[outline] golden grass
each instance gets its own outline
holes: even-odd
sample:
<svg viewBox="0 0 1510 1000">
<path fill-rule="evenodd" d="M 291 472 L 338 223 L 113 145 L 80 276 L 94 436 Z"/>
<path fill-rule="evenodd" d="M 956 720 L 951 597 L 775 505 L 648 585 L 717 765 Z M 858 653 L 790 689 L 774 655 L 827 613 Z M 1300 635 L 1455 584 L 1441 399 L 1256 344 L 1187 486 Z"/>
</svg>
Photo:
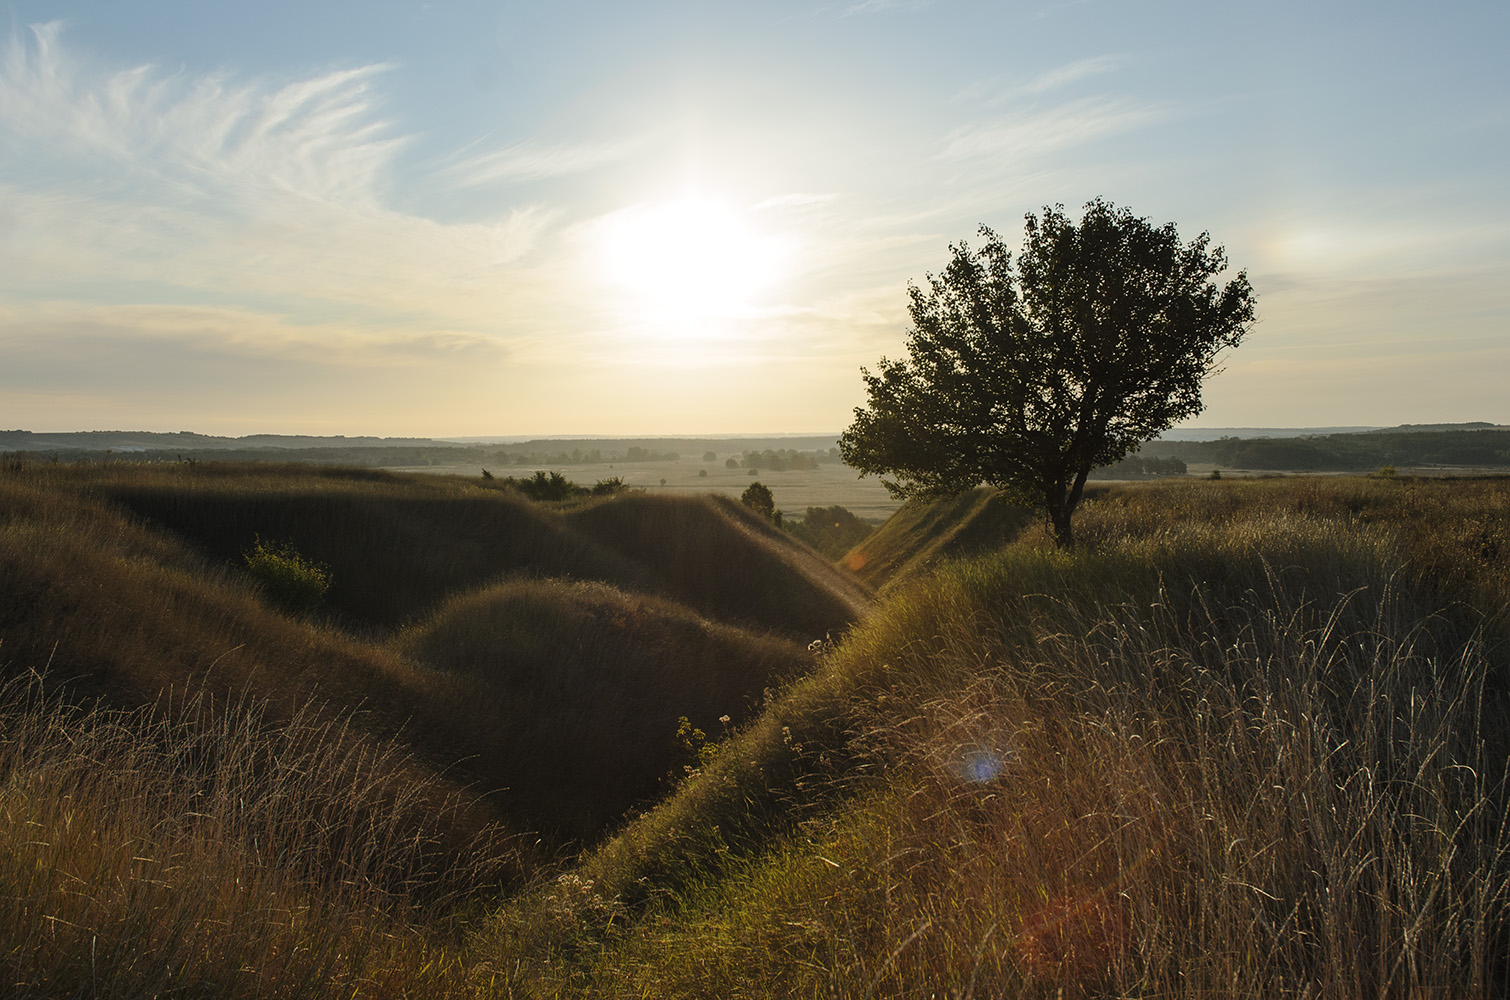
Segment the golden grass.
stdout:
<svg viewBox="0 0 1510 1000">
<path fill-rule="evenodd" d="M 214 517 L 192 547 L 116 507 L 128 489 L 194 500 L 180 510 L 341 511 L 323 522 L 354 549 L 378 521 L 342 518 L 375 509 L 414 544 L 495 531 L 503 501 L 466 484 L 268 472 L 248 499 L 233 473 L 60 470 L 0 475 L 0 656 L 13 675 L 44 664 L 72 697 L 106 695 L 108 706 L 75 710 L 14 680 L 0 698 L 0 992 L 25 995 L 696 997 L 1504 997 L 1510 989 L 1510 621 L 1510 483 L 1325 479 L 1139 485 L 1109 489 L 1078 514 L 1079 550 L 1060 553 L 1032 523 L 1007 547 L 975 497 L 951 515 L 899 525 L 891 562 L 902 571 L 875 610 L 763 703 L 765 687 L 806 659 L 794 638 L 865 608 L 867 596 L 758 521 L 713 501 L 607 503 L 506 515 L 555 526 L 543 553 L 571 550 L 650 582 L 639 594 L 610 573 L 597 583 L 487 575 L 466 557 L 411 593 L 432 590 L 383 643 L 273 613 L 208 547 Z M 573 860 L 512 836 L 498 817 L 547 816 L 568 836 L 610 824 L 629 783 L 666 772 L 678 715 L 719 736 L 727 712 L 733 732 L 664 801 Z M 918 567 L 984 545 L 979 557 Z"/>
<path fill-rule="evenodd" d="M 252 690 L 285 718 L 315 702 L 362 708 L 352 724 L 370 736 L 402 746 L 434 771 L 486 798 L 493 815 L 570 840 L 594 836 L 629 807 L 656 793 L 674 765 L 668 751 L 681 715 L 716 735 L 720 717 L 745 718 L 766 687 L 812 661 L 799 646 L 764 635 L 770 629 L 809 641 L 858 617 L 865 595 L 824 562 L 729 504 L 628 496 L 562 512 L 458 481 L 306 468 L 138 467 L 116 465 L 32 469 L 0 478 L 0 663 L 17 672 L 54 663 L 53 675 L 81 693 L 129 706 L 153 702 L 160 691 L 201 685 L 220 695 Z M 329 568 L 337 622 L 366 623 L 355 635 L 319 621 L 292 620 L 261 601 L 241 566 L 244 546 L 257 537 L 291 545 Z M 475 643 L 493 656 L 494 671 L 462 670 L 443 641 L 407 642 L 408 655 L 371 640 L 375 624 L 424 620 L 449 598 L 471 604 L 464 615 L 453 603 L 444 631 L 454 637 L 468 613 L 494 634 Z M 551 573 L 602 578 L 652 594 L 670 594 L 747 625 L 732 628 L 659 598 L 608 588 L 588 592 L 540 578 Z"/>
<path fill-rule="evenodd" d="M 454 995 L 466 978 L 442 916 L 461 900 L 520 877 L 518 849 L 487 831 L 460 838 L 468 803 L 379 745 L 331 732 L 336 724 L 305 713 L 279 722 L 252 700 L 216 707 L 202 694 L 171 712 L 73 708 L 44 694 L 41 677 L 22 677 L 0 688 L 0 928 L 0 993 L 9 996 L 139 997 L 168 995 L 300 997 Z"/>
<path fill-rule="evenodd" d="M 1003 546 L 1011 541 L 1038 516 L 1030 509 L 1007 502 L 996 490 L 982 486 L 966 494 L 938 501 L 909 501 L 869 537 L 856 546 L 837 562 L 870 587 L 882 590 L 938 567 L 946 560 Z"/>
<path fill-rule="evenodd" d="M 900 589 L 832 656 L 826 673 L 794 688 L 768 715 L 785 723 L 780 739 L 763 718 L 681 793 L 582 866 L 593 905 L 529 945 L 556 959 L 535 972 L 547 995 L 700 996 L 1501 996 L 1510 983 L 1510 862 L 1504 781 L 1510 745 L 1502 600 L 1477 614 L 1495 574 L 1445 578 L 1412 547 L 1462 535 L 1452 522 L 1406 531 L 1335 514 L 1350 502 L 1321 487 L 1287 512 L 1263 486 L 1245 495 L 1198 494 L 1208 507 L 1173 505 L 1169 518 L 1118 538 L 1104 519 L 1096 547 L 1066 554 L 1028 544 Z M 1504 484 L 1483 484 L 1477 498 L 1443 490 L 1438 511 L 1499 510 Z M 646 873 L 662 894 L 633 890 Z"/>
</svg>

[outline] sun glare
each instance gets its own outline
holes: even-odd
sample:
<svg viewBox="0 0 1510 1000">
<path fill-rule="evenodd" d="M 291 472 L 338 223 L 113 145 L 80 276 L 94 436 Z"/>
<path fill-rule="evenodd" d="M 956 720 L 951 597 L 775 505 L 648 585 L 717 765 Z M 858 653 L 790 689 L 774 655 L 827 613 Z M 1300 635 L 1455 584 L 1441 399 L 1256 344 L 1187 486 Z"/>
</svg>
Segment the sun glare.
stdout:
<svg viewBox="0 0 1510 1000">
<path fill-rule="evenodd" d="M 741 214 L 717 202 L 690 199 L 679 202 L 625 209 L 604 220 L 601 247 L 607 274 L 627 296 L 626 307 L 648 322 L 667 323 L 691 320 L 702 321 L 743 316 L 755 305 L 757 296 L 777 279 L 783 251 L 777 239 L 756 232 Z"/>
</svg>

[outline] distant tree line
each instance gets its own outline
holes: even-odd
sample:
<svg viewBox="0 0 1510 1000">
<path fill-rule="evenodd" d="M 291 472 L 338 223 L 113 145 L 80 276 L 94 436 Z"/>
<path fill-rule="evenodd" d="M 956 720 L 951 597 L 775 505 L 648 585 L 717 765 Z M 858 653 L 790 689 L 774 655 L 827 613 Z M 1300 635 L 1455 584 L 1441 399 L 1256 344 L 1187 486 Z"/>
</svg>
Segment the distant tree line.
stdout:
<svg viewBox="0 0 1510 1000">
<path fill-rule="evenodd" d="M 873 527 L 843 506 L 837 505 L 825 507 L 809 506 L 802 520 L 786 517 L 783 511 L 776 507 L 773 492 L 758 480 L 746 487 L 740 499 L 744 505 L 804 542 L 831 560 L 837 560 L 874 531 Z"/>
<path fill-rule="evenodd" d="M 36 459 L 63 461 L 210 462 L 296 462 L 376 468 L 470 465 L 501 467 L 529 467 L 623 463 L 679 460 L 677 452 L 661 452 L 633 445 L 622 451 L 605 451 L 599 448 L 550 451 L 518 451 L 488 446 L 457 445 L 375 446 L 333 446 L 294 448 L 270 447 L 206 448 L 82 448 L 30 449 L 20 453 Z"/>
<path fill-rule="evenodd" d="M 819 464 L 820 456 L 826 454 L 818 452 L 806 452 L 789 449 L 766 449 L 757 451 L 747 451 L 731 466 L 772 471 L 800 471 L 816 469 Z M 836 454 L 831 460 L 837 462 Z"/>
<path fill-rule="evenodd" d="M 1090 478 L 1097 479 L 1130 479 L 1185 475 L 1188 471 L 1185 461 L 1177 457 L 1161 457 L 1139 455 L 1127 456 L 1116 463 L 1093 471 Z"/>
<path fill-rule="evenodd" d="M 578 485 L 557 471 L 536 471 L 531 477 L 496 477 L 484 468 L 482 474 L 484 480 L 491 481 L 494 485 L 516 491 L 533 500 L 545 502 L 563 501 L 577 497 L 614 495 L 628 489 L 620 477 L 612 477 L 599 481 L 591 487 Z"/>
<path fill-rule="evenodd" d="M 1317 471 L 1370 471 L 1385 466 L 1468 466 L 1494 468 L 1510 466 L 1510 430 L 1489 428 L 1470 430 L 1416 430 L 1400 429 L 1287 438 L 1226 438 L 1202 442 L 1151 441 L 1144 446 L 1143 453 L 1236 469 Z"/>
<path fill-rule="evenodd" d="M 834 505 L 826 507 L 808 507 L 804 519 L 786 518 L 783 525 L 789 532 L 831 560 L 839 559 L 873 532 L 875 528 L 843 506 Z"/>
</svg>

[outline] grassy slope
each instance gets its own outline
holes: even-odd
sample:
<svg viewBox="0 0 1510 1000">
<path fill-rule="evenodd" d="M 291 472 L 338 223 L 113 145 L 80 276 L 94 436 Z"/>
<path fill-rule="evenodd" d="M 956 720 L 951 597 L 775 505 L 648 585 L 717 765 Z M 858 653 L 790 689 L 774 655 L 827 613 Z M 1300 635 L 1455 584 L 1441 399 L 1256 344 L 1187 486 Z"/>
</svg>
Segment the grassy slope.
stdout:
<svg viewBox="0 0 1510 1000">
<path fill-rule="evenodd" d="M 450 674 L 472 709 L 497 720 L 488 757 L 509 763 L 505 797 L 538 821 L 571 836 L 587 837 L 630 807 L 650 801 L 692 756 L 676 739 L 679 717 L 708 734 L 748 720 L 761 704 L 763 692 L 812 664 L 806 649 L 792 641 L 710 621 L 677 604 L 598 583 L 518 580 L 458 596 L 445 604 L 431 619 L 400 634 L 395 645 L 409 657 Z"/>
<path fill-rule="evenodd" d="M 707 496 L 694 499 L 630 496 L 611 503 L 595 504 L 568 516 L 569 526 L 637 562 L 658 567 L 665 591 L 710 615 L 776 629 L 809 639 L 839 631 L 860 617 L 868 604 L 868 592 L 849 575 L 812 557 L 808 549 L 745 507 L 723 497 Z"/>
<path fill-rule="evenodd" d="M 9 678 L 0 751 L 0 829 L 11 864 L 0 867 L 0 897 L 17 902 L 0 966 L 7 989 L 143 995 L 186 989 L 212 995 L 349 995 L 353 983 L 370 992 L 454 993 L 461 967 L 444 947 L 451 903 L 506 884 L 542 858 L 511 829 L 547 831 L 545 845 L 594 836 L 681 765 L 675 725 L 682 714 L 716 735 L 720 716 L 745 719 L 766 687 L 811 666 L 812 657 L 794 637 L 842 627 L 859 613 L 865 595 L 801 548 L 718 502 L 633 502 L 626 516 L 607 500 L 570 516 L 465 483 L 339 469 L 111 466 L 10 469 L 0 480 L 0 664 Z M 282 615 L 262 602 L 236 564 L 257 535 L 291 543 L 333 570 L 333 621 L 359 626 L 359 635 Z M 654 533 L 657 545 L 622 555 L 612 543 L 615 529 Z M 656 593 L 734 614 L 745 626 L 724 625 Z M 735 602 L 734 577 L 775 597 Z M 136 953 L 178 956 L 176 966 L 138 961 Z M 601 577 L 614 583 L 561 582 L 552 576 Z M 216 943 L 185 928 L 221 927 Z M 405 620 L 412 625 L 390 641 L 374 641 Z"/>
<path fill-rule="evenodd" d="M 387 630 L 423 615 L 451 594 L 512 574 L 599 580 L 633 591 L 656 593 L 716 617 L 809 637 L 840 628 L 860 615 L 867 598 L 863 588 L 819 562 L 739 505 L 713 497 L 679 498 L 630 495 L 587 503 L 564 513 L 534 504 L 506 490 L 483 489 L 477 483 L 355 470 L 205 466 L 183 471 L 131 469 L 96 477 L 100 494 L 189 541 L 216 561 L 234 565 L 256 537 L 293 544 L 301 553 L 332 568 L 329 609 L 350 623 Z"/>
<path fill-rule="evenodd" d="M 1504 777 L 1510 741 L 1505 610 L 1510 584 L 1506 483 L 1271 482 L 1118 489 L 1084 512 L 1079 529 L 1090 544 L 1070 557 L 1043 548 L 1038 538 L 898 588 L 814 677 L 795 686 L 693 781 L 556 885 L 510 908 L 478 946 L 525 964 L 520 982 L 545 995 L 701 996 L 1156 995 L 1500 996 L 1510 983 L 1510 872 Z"/>
<path fill-rule="evenodd" d="M 741 717 L 771 678 L 810 662 L 800 646 L 734 628 L 717 633 L 723 646 L 682 649 L 672 636 L 714 626 L 690 610 L 648 596 L 636 604 L 629 591 L 676 596 L 752 627 L 807 639 L 859 617 L 863 593 L 801 547 L 753 522 L 742 508 L 713 501 L 627 498 L 599 502 L 566 516 L 503 493 L 451 481 L 302 468 L 104 466 L 12 475 L 0 482 L 0 553 L 0 643 L 12 671 L 52 665 L 54 677 L 76 678 L 76 689 L 127 706 L 152 702 L 165 690 L 195 686 L 227 696 L 247 690 L 289 716 L 312 698 L 362 708 L 359 724 L 369 732 L 402 741 L 419 756 L 488 792 L 518 786 L 521 770 L 498 731 L 511 728 L 523 677 L 553 672 L 553 690 L 570 700 L 576 684 L 600 691 L 605 676 L 658 693 L 666 710 L 644 720 L 667 726 L 663 741 L 671 742 L 679 715 L 695 716 L 704 727 L 723 713 Z M 494 649 L 502 654 L 491 674 L 461 669 L 432 642 L 409 645 L 431 653 L 427 662 L 313 623 L 288 618 L 261 604 L 235 567 L 240 553 L 257 536 L 288 542 L 331 568 L 337 618 L 370 628 L 410 620 L 484 584 L 513 577 L 515 586 L 492 595 L 491 619 L 515 619 Z M 665 773 L 663 753 L 637 755 L 655 773 L 639 775 L 611 800 L 577 810 L 601 823 Z M 591 650 L 592 667 L 579 655 L 575 674 L 557 668 L 560 627 L 568 620 L 578 648 Z M 537 698 L 521 723 L 534 732 L 545 718 L 594 730 L 600 720 L 545 711 Z M 538 779 L 567 796 L 573 772 L 543 754 Z M 530 581 L 557 576 L 604 579 L 619 586 L 591 592 Z M 655 610 L 639 614 L 582 613 L 593 601 Z M 716 699 L 704 688 L 703 673 L 725 668 Z M 621 765 L 637 756 L 604 747 Z M 554 825 L 553 816 L 527 816 L 528 823 Z M 591 831 L 580 822 L 570 822 L 572 837 Z M 637 533 L 638 543 L 619 541 L 617 532 Z M 643 694 L 626 694 L 622 704 L 643 703 Z M 740 585 L 753 596 L 737 601 Z"/>
<path fill-rule="evenodd" d="M 1007 503 L 993 488 L 983 487 L 957 497 L 932 502 L 910 501 L 841 561 L 862 581 L 878 590 L 927 571 L 952 558 L 998 547 L 1010 541 L 1038 517 L 1031 509 Z"/>
<path fill-rule="evenodd" d="M 912 569 L 813 674 L 791 683 L 669 798 L 563 873 L 497 908 L 448 904 L 502 878 L 508 841 L 476 847 L 478 810 L 510 808 L 507 795 L 479 801 L 433 770 L 433 753 L 473 747 L 463 781 L 524 784 L 514 747 L 531 743 L 535 809 L 591 825 L 598 818 L 546 797 L 577 780 L 590 797 L 623 780 L 607 753 L 650 746 L 646 705 L 672 698 L 710 714 L 791 663 L 793 646 L 666 601 L 677 586 L 739 607 L 738 574 L 752 585 L 744 623 L 775 617 L 792 637 L 814 633 L 770 579 L 823 590 L 834 608 L 856 608 L 864 595 L 795 560 L 762 524 L 714 507 L 592 508 L 549 516 L 571 542 L 615 565 L 654 566 L 659 598 L 610 584 L 500 580 L 439 595 L 385 646 L 271 614 L 223 564 L 99 506 L 109 492 L 166 485 L 64 470 L 53 477 L 0 477 L 0 663 L 86 672 L 121 705 L 144 699 L 154 681 L 207 674 L 219 701 L 181 703 L 176 714 L 69 712 L 9 687 L 0 747 L 0 906 L 9 906 L 0 970 L 11 993 L 258 995 L 679 996 L 1164 995 L 1501 996 L 1507 987 L 1506 644 L 1510 574 L 1510 489 L 1502 482 L 1319 480 L 1166 484 L 1113 489 L 1082 510 L 1077 554 L 1054 554 L 1031 527 L 1014 546 L 925 575 Z M 277 471 L 258 491 L 409 496 L 402 480 L 307 479 Z M 368 698 L 356 717 L 303 702 L 317 690 Z M 972 531 L 943 520 L 905 532 L 913 540 L 969 539 Z M 443 482 L 413 486 L 435 510 L 471 491 Z M 264 709 L 224 697 L 250 684 L 273 700 Z M 734 567 L 673 568 L 701 550 Z M 519 732 L 500 738 L 498 713 L 510 709 Z M 681 548 L 678 530 L 708 541 Z"/>
</svg>

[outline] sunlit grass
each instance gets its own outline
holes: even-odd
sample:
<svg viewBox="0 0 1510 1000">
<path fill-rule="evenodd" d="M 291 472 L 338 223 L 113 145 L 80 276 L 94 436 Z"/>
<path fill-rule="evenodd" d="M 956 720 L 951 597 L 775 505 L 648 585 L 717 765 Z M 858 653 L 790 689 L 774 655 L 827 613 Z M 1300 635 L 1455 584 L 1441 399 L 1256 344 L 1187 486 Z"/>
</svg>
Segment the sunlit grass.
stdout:
<svg viewBox="0 0 1510 1000">
<path fill-rule="evenodd" d="M 123 485 L 69 471 L 0 478 L 0 664 L 17 676 L 0 699 L 0 968 L 15 995 L 686 997 L 1502 997 L 1510 986 L 1510 710 L 1506 482 L 1331 479 L 1168 484 L 1113 488 L 1081 509 L 1076 551 L 1059 552 L 1030 520 L 1009 545 L 975 499 L 904 523 L 882 602 L 814 658 L 803 650 L 814 612 L 864 614 L 866 591 L 814 569 L 769 525 L 713 502 L 606 501 L 563 510 L 518 507 L 517 525 L 549 524 L 604 566 L 635 566 L 654 594 L 611 580 L 481 579 L 415 607 L 406 628 L 365 633 L 277 615 L 226 562 L 117 507 Z M 451 480 L 408 489 L 401 477 L 310 481 L 287 469 L 200 489 L 193 470 L 141 475 L 132 487 L 211 531 L 201 499 L 223 490 L 227 511 L 387 509 L 388 525 L 426 525 L 383 544 L 425 546 L 512 501 Z M 594 809 L 592 842 L 518 836 L 505 817 L 526 779 L 562 798 L 535 816 Z M 615 829 L 626 773 L 666 794 Z M 712 752 L 674 759 L 679 716 L 721 741 Z M 680 589 L 729 614 L 694 611 L 667 596 Z M 23 677 L 50 662 L 47 696 Z M 367 537 L 350 526 L 326 561 Z M 761 620 L 797 623 L 783 637 L 761 634 Z"/>
<path fill-rule="evenodd" d="M 342 724 L 303 714 L 279 722 L 253 700 L 216 707 L 202 694 L 171 711 L 74 708 L 46 694 L 41 677 L 15 679 L 0 689 L 0 860 L 1 992 L 14 996 L 142 996 L 179 995 L 325 997 L 364 995 L 453 995 L 463 980 L 445 914 L 483 888 L 494 894 L 521 872 L 517 847 L 484 831 L 458 838 L 467 803 L 383 747 L 339 731 Z"/>
<path fill-rule="evenodd" d="M 1498 996 L 1506 984 L 1507 848 L 1504 783 L 1507 747 L 1503 634 L 1474 610 L 1481 581 L 1440 579 L 1396 531 L 1316 510 L 1297 513 L 1251 503 L 1214 518 L 1178 513 L 1139 533 L 1112 534 L 1072 554 L 1027 545 L 960 565 L 895 592 L 816 677 L 796 686 L 685 790 L 582 867 L 605 900 L 644 900 L 638 923 L 590 918 L 550 946 L 571 958 L 539 973 L 561 995 L 610 989 L 652 996 L 1275 996 Z M 634 889 L 646 877 L 666 895 Z"/>
</svg>

